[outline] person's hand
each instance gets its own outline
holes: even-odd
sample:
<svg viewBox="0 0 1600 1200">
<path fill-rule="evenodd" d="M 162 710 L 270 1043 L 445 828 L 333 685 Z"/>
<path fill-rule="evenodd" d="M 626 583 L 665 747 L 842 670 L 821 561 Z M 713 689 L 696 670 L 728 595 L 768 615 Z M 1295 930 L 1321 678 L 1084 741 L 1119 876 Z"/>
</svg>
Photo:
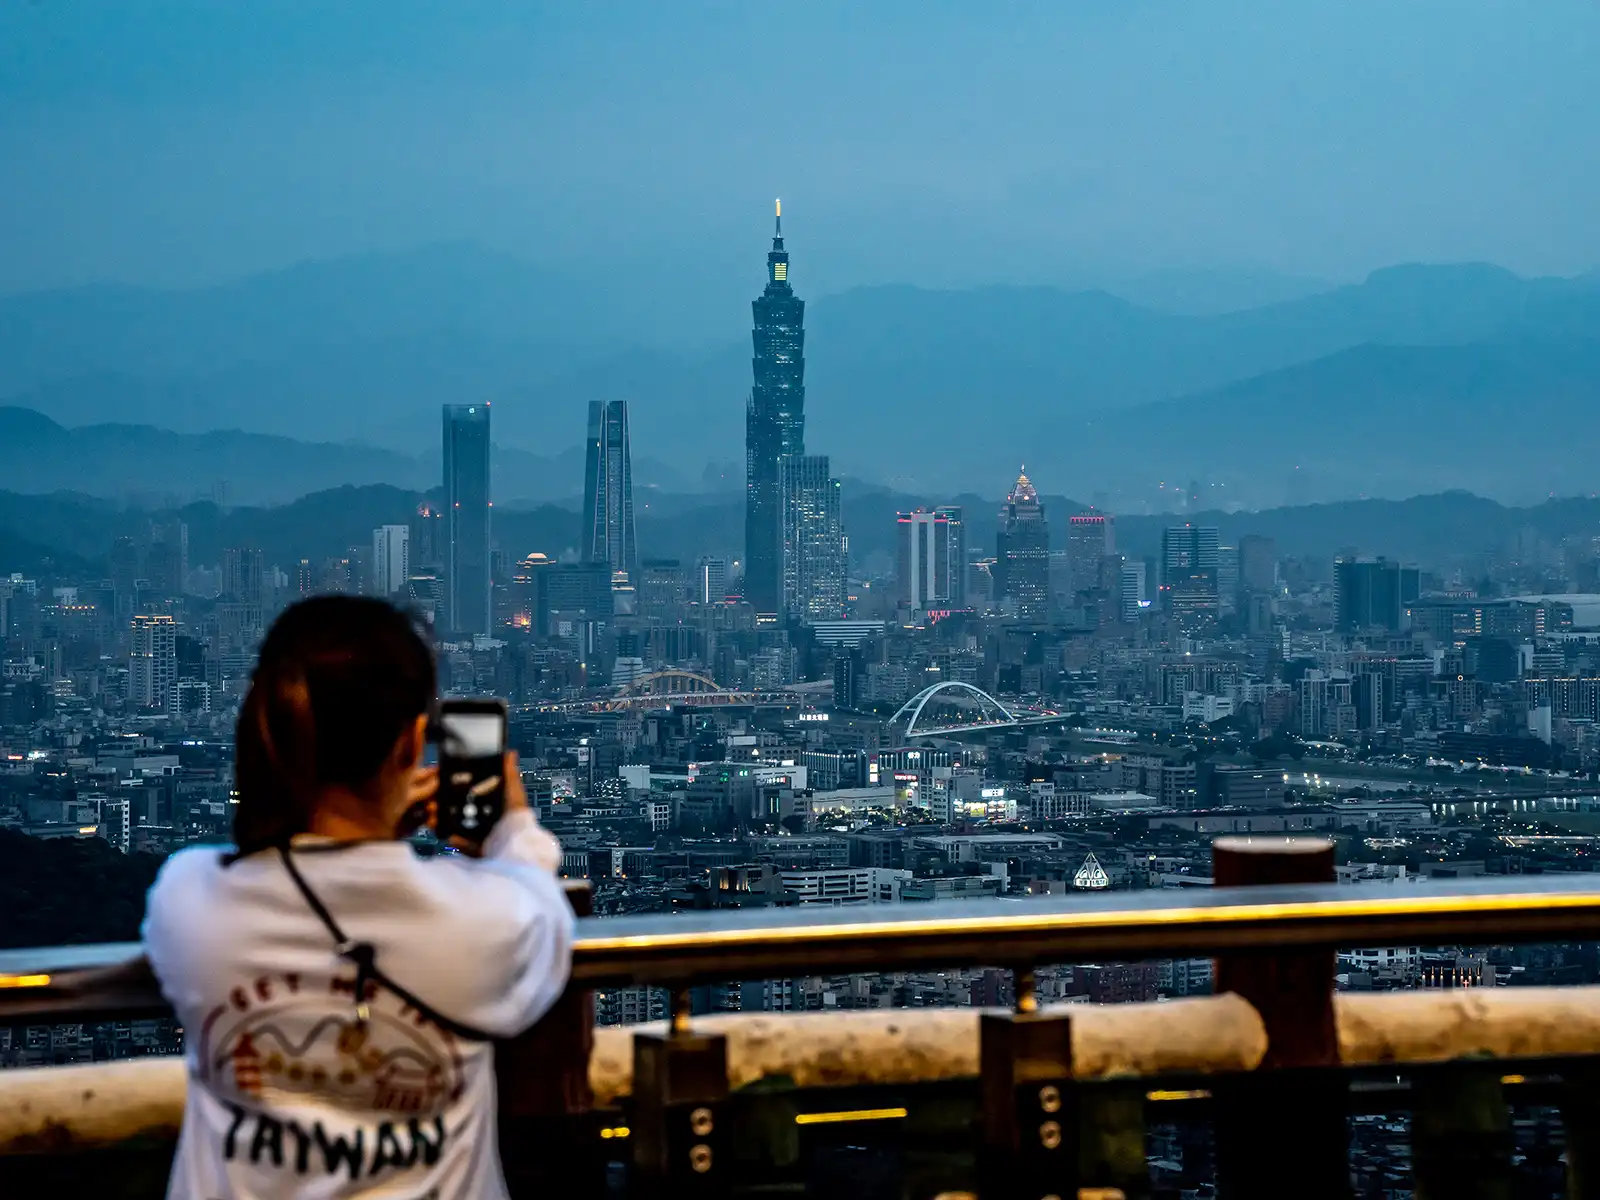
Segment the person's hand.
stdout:
<svg viewBox="0 0 1600 1200">
<path fill-rule="evenodd" d="M 397 825 L 396 836 L 402 839 L 408 838 L 424 827 L 432 827 L 437 815 L 436 797 L 438 786 L 438 767 L 418 767 L 413 769 L 407 783 L 406 806 Z"/>
<path fill-rule="evenodd" d="M 503 776 L 505 780 L 504 797 L 504 813 L 530 808 L 525 787 L 520 772 L 518 755 L 516 751 L 507 751 L 504 758 Z"/>
<path fill-rule="evenodd" d="M 408 808 L 419 803 L 425 803 L 431 806 L 435 799 L 439 785 L 438 766 L 419 766 L 413 769 L 408 786 Z"/>
</svg>

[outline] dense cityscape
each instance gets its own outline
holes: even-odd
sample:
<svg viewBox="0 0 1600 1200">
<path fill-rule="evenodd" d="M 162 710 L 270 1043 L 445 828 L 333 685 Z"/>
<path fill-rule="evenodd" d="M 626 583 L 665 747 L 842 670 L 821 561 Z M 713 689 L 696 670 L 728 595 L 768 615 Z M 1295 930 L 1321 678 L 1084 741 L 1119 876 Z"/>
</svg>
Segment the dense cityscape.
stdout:
<svg viewBox="0 0 1600 1200">
<path fill-rule="evenodd" d="M 432 626 L 447 694 L 504 696 L 512 705 L 511 737 L 542 820 L 563 840 L 565 875 L 592 881 L 600 913 L 753 905 L 882 904 L 1075 890 L 1208 886 L 1210 838 L 1221 833 L 1318 832 L 1339 838 L 1341 881 L 1369 886 L 1474 874 L 1588 870 L 1594 846 L 1600 662 L 1592 587 L 1600 539 L 1577 539 L 1491 562 L 1482 581 L 1352 551 L 1328 563 L 1282 558 L 1270 536 L 1243 535 L 1230 547 L 1200 513 L 1173 512 L 1156 557 L 1118 553 L 1115 513 L 1048 510 L 1025 471 L 1008 487 L 993 547 L 969 539 L 967 513 L 936 498 L 896 517 L 897 564 L 887 578 L 854 574 L 828 456 L 806 452 L 803 313 L 779 225 L 753 312 L 753 383 L 747 411 L 747 534 L 741 555 L 658 559 L 637 542 L 627 400 L 589 403 L 580 548 L 507 546 L 495 537 L 489 403 L 444 408 L 442 488 L 335 561 L 269 562 L 258 547 L 227 547 L 219 564 L 191 563 L 181 521 L 117 539 L 92 575 L 12 576 L 0 588 L 4 658 L 3 821 L 32 838 L 99 839 L 124 854 L 158 853 L 230 835 L 231 724 L 265 625 L 294 599 L 328 590 L 388 596 Z M 1459 947 L 1349 952 L 1341 987 L 1401 988 L 1600 978 L 1591 953 Z M 1004 1003 L 1007 974 L 780 980 L 705 992 L 703 1010 Z M 1207 991 L 1209 962 L 1061 966 L 1042 984 L 1049 998 L 1126 1001 Z M 600 997 L 599 1020 L 615 1024 L 664 1016 L 664 992 L 623 990 Z M 11 1062 L 55 1052 L 12 1046 Z"/>
</svg>

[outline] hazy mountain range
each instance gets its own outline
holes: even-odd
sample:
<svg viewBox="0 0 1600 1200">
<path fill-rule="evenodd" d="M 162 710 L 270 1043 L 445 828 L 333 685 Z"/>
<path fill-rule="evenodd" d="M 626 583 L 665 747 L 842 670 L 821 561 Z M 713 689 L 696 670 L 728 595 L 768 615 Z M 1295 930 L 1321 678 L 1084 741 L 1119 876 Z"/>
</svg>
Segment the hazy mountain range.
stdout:
<svg viewBox="0 0 1600 1200">
<path fill-rule="evenodd" d="M 0 405 L 0 480 L 18 492 L 46 493 L 65 490 L 162 506 L 209 498 L 226 505 L 280 504 L 300 496 L 345 485 L 384 484 L 421 491 L 440 484 L 438 451 L 412 456 L 359 443 L 316 442 L 236 430 L 182 434 L 145 425 L 103 424 L 66 428 L 33 409 Z M 583 449 L 576 444 L 555 455 L 539 455 L 503 446 L 496 447 L 492 468 L 503 501 L 536 501 L 566 498 L 578 491 L 584 470 Z M 646 457 L 635 462 L 636 489 L 642 502 L 654 489 L 690 490 L 704 483 Z"/>
<path fill-rule="evenodd" d="M 286 567 L 302 558 L 336 557 L 369 543 L 374 526 L 408 518 L 424 495 L 383 484 L 318 491 L 285 505 L 225 507 L 202 501 L 174 508 L 127 504 L 71 493 L 28 495 L 0 490 L 0 573 L 49 571 L 51 564 L 91 574 L 104 568 L 112 540 L 120 535 L 140 536 L 154 522 L 178 517 L 187 523 L 193 564 L 216 564 L 227 546 L 251 545 L 263 549 L 269 562 Z M 1570 536 L 1590 537 L 1600 522 L 1600 498 L 1574 498 L 1515 508 L 1465 493 L 1445 493 L 1400 500 L 1349 501 L 1242 513 L 1203 512 L 1193 519 L 1219 527 L 1223 545 L 1251 533 L 1275 537 L 1281 554 L 1327 560 L 1339 553 L 1385 554 L 1431 566 L 1481 570 L 1481 555 L 1499 553 L 1532 534 L 1553 545 Z M 692 560 L 703 553 L 737 556 L 743 540 L 743 508 L 739 496 L 662 495 L 638 516 L 641 555 Z M 845 480 L 842 504 L 855 567 L 870 572 L 892 572 L 897 513 L 929 498 Z M 581 520 L 571 506 L 495 507 L 495 543 L 517 556 L 535 551 L 572 558 Z M 1133 556 L 1156 555 L 1170 516 L 1121 516 L 1117 522 L 1117 549 Z M 953 498 L 965 507 L 970 548 L 993 551 L 999 502 L 994 496 L 961 495 Z M 1075 499 L 1045 495 L 1046 514 L 1054 520 L 1081 507 Z"/>
<path fill-rule="evenodd" d="M 999 491 L 1023 462 L 1045 489 L 1103 498 L 1120 512 L 1160 506 L 1163 490 L 1196 478 L 1231 505 L 1468 487 L 1513 502 L 1596 487 L 1587 449 L 1600 433 L 1600 276 L 1526 280 L 1489 265 L 1390 267 L 1357 284 L 1299 295 L 1314 283 L 1175 275 L 1126 289 L 1165 304 L 1166 312 L 1103 292 L 1005 286 L 943 292 L 902 285 L 861 288 L 812 300 L 807 309 L 807 450 L 832 455 L 836 471 L 907 490 Z M 501 497 L 538 500 L 577 493 L 585 402 L 618 397 L 632 401 L 636 475 L 669 491 L 700 486 L 708 463 L 742 463 L 743 405 L 749 382 L 749 308 L 728 312 L 728 340 L 720 347 L 651 348 L 651 307 L 672 304 L 670 278 L 604 279 L 550 271 L 467 245 L 323 262 L 193 292 L 94 287 L 0 298 L 0 399 L 73 428 L 63 436 L 13 414 L 0 432 L 0 470 L 18 491 L 67 487 L 108 495 L 155 490 L 194 496 L 224 477 L 235 501 L 273 501 L 342 482 L 423 486 L 437 479 L 438 404 L 469 399 L 494 401 Z M 804 245 L 792 244 L 797 287 L 804 296 Z M 1272 296 L 1289 298 L 1228 312 L 1233 302 Z M 1287 493 L 1294 466 L 1304 483 Z"/>
</svg>

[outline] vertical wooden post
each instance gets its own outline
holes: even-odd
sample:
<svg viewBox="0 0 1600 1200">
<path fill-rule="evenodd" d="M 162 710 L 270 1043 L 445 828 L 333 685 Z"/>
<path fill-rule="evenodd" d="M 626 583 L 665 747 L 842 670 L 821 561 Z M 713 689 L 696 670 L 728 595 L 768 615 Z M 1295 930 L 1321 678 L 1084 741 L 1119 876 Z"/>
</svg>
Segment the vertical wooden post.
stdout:
<svg viewBox="0 0 1600 1200">
<path fill-rule="evenodd" d="M 1570 1200 L 1600 1200 L 1600 1065 L 1590 1059 L 1563 1067 L 1562 1114 L 1565 1131 L 1568 1168 L 1567 1193 Z"/>
<path fill-rule="evenodd" d="M 1128 1083 L 1104 1083 L 1079 1089 L 1080 1140 L 1079 1176 L 1082 1183 L 1097 1185 L 1097 1189 L 1079 1187 L 1079 1200 L 1092 1191 L 1129 1200 L 1149 1200 L 1151 1190 L 1145 1123 L 1146 1084 L 1138 1080 Z"/>
<path fill-rule="evenodd" d="M 599 1156 L 588 1149 L 597 1142 L 593 1136 L 574 1137 L 574 1125 L 594 1109 L 588 1074 L 595 1022 L 593 993 L 570 987 L 535 1026 L 517 1037 L 496 1042 L 494 1063 L 499 1106 L 499 1145 L 503 1168 L 513 1197 L 580 1188 L 595 1192 L 601 1185 Z M 592 916 L 593 896 L 587 884 L 569 884 L 563 889 L 577 918 Z"/>
<path fill-rule="evenodd" d="M 1014 971 L 1014 1012 L 1008 1015 L 984 1014 L 980 1017 L 980 1089 L 984 1138 L 979 1161 L 980 1194 L 984 1200 L 1039 1200 L 1077 1194 L 1079 1139 L 1077 1096 L 1072 1080 L 1071 1025 L 1068 1016 L 1040 1014 L 1032 967 Z"/>
<path fill-rule="evenodd" d="M 728 1093 L 726 1037 L 719 1034 L 698 1034 L 692 1029 L 689 990 L 674 990 L 666 1035 L 636 1033 L 633 1039 L 633 1084 L 629 1107 L 632 1128 L 630 1194 L 639 1197 L 726 1197 L 730 1187 L 727 1097 Z"/>
<path fill-rule="evenodd" d="M 1335 1070 L 1339 1061 L 1333 1002 L 1334 951 L 1313 949 L 1242 952 L 1218 957 L 1215 966 L 1215 991 L 1238 993 L 1260 1012 L 1269 1039 L 1261 1073 L 1220 1082 L 1215 1089 L 1219 1190 L 1225 1197 L 1249 1200 L 1294 1194 L 1301 1200 L 1349 1196 L 1347 1086 Z M 1229 837 L 1214 841 L 1214 881 L 1216 887 L 1247 887 L 1334 882 L 1334 843 L 1323 838 Z"/>
<path fill-rule="evenodd" d="M 1305 1067 L 1338 1065 L 1338 1051 L 1333 1002 L 1334 950 L 1293 950 L 1223 956 L 1215 961 L 1215 991 L 1237 993 L 1258 1009 L 1267 1030 L 1268 1047 L 1262 1067 Z M 1213 843 L 1213 875 L 1216 888 L 1335 882 L 1333 842 L 1322 838 L 1225 837 Z"/>
<path fill-rule="evenodd" d="M 1501 1081 L 1501 1068 L 1494 1064 L 1450 1063 L 1420 1069 L 1412 1081 L 1412 1161 L 1414 1193 L 1417 1200 L 1511 1200 L 1515 1193 L 1512 1166 L 1513 1142 L 1512 1124 Z"/>
</svg>

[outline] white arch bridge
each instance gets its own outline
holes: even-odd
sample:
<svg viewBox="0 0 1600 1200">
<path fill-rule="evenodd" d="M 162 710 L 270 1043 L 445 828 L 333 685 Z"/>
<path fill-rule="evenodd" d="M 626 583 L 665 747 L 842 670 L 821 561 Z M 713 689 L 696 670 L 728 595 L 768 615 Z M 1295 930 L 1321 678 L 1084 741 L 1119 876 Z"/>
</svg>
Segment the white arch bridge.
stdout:
<svg viewBox="0 0 1600 1200">
<path fill-rule="evenodd" d="M 1054 711 L 1030 708 L 1010 709 L 974 685 L 963 681 L 948 680 L 928 686 L 909 699 L 890 719 L 892 729 L 904 721 L 904 735 L 906 739 L 1046 723 L 1059 720 L 1062 715 Z M 936 702 L 934 712 L 945 716 L 932 725 L 918 726 L 929 703 L 943 693 L 948 693 L 956 703 L 953 716 L 946 712 L 953 706 L 943 701 Z"/>
</svg>

